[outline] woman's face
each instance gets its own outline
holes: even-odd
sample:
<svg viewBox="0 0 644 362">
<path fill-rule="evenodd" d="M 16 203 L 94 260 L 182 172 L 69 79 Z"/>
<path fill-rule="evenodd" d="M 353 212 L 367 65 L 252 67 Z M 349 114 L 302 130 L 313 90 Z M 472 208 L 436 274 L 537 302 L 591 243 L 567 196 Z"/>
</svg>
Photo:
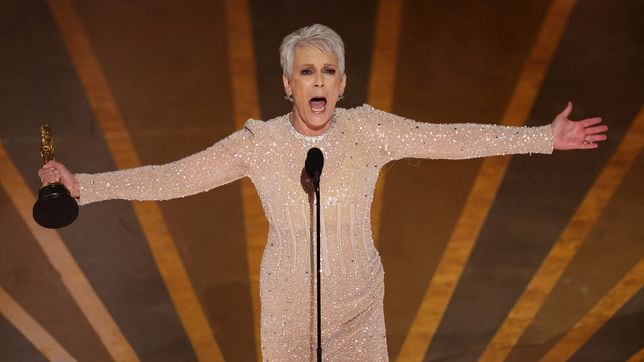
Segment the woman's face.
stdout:
<svg viewBox="0 0 644 362">
<path fill-rule="evenodd" d="M 286 95 L 292 95 L 294 100 L 293 116 L 291 121 L 296 130 L 305 135 L 318 135 L 324 133 L 331 125 L 331 120 L 339 95 L 343 93 L 346 82 L 346 75 L 340 72 L 337 57 L 333 54 L 314 47 L 303 47 L 295 50 L 293 65 L 290 80 L 284 74 L 283 81 Z"/>
</svg>

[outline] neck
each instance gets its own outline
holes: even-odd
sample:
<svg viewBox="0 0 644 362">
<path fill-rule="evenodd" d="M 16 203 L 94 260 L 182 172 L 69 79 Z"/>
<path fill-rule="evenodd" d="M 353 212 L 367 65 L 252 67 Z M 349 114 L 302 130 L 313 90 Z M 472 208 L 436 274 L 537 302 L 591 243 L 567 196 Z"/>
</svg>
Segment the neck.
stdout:
<svg viewBox="0 0 644 362">
<path fill-rule="evenodd" d="M 289 120 L 293 128 L 299 133 L 306 136 L 318 136 L 323 134 L 329 130 L 335 121 L 333 113 L 331 116 L 324 124 L 318 127 L 313 126 L 308 124 L 301 119 L 297 113 L 298 112 L 294 109 L 289 116 Z"/>
</svg>

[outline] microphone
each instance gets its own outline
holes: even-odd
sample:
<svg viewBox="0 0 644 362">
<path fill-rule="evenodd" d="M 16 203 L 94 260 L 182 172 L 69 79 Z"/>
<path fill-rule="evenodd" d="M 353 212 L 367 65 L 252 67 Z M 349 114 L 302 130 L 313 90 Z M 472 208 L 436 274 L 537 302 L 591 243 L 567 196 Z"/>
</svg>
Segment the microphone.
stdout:
<svg viewBox="0 0 644 362">
<path fill-rule="evenodd" d="M 305 169 L 309 177 L 313 179 L 316 188 L 319 188 L 320 177 L 321 175 L 324 163 L 324 157 L 322 151 L 318 148 L 313 147 L 307 153 L 307 157 L 305 163 Z"/>
<path fill-rule="evenodd" d="M 313 181 L 315 188 L 315 193 L 317 201 L 316 204 L 316 267 L 317 303 L 317 361 L 322 362 L 322 339 L 321 341 L 322 332 L 321 317 L 322 319 L 321 308 L 321 287 L 320 264 L 320 248 L 321 234 L 320 230 L 321 224 L 321 219 L 320 215 L 321 211 L 320 202 L 320 189 L 319 184 L 324 162 L 324 157 L 322 151 L 316 147 L 309 149 L 305 163 L 305 170 L 308 175 Z"/>
</svg>

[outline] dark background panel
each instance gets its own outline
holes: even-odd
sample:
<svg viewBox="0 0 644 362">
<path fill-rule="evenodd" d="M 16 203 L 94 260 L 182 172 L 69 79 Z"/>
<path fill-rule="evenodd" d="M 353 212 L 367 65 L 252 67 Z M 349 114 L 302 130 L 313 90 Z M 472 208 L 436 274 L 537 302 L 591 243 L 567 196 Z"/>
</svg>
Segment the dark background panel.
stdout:
<svg viewBox="0 0 644 362">
<path fill-rule="evenodd" d="M 206 148 L 234 131 L 236 127 L 231 108 L 230 77 L 227 53 L 227 35 L 223 1 L 161 1 L 153 3 L 124 1 L 114 2 L 90 1 L 76 2 L 96 54 L 138 153 L 142 164 L 160 164 L 176 160 Z M 236 183 L 200 195 L 160 203 L 167 227 L 173 238 L 224 357 L 247 360 L 255 359 L 254 342 L 250 288 L 248 275 L 240 185 Z M 221 305 L 220 298 L 234 292 L 235 303 Z"/>
<path fill-rule="evenodd" d="M 500 121 L 547 8 L 548 2 L 540 1 L 476 3 L 468 1 L 433 2 L 421 1 L 406 1 L 404 6 L 393 112 L 416 120 L 447 123 L 454 122 L 473 122 L 492 123 Z M 385 307 L 390 353 L 392 357 L 397 355 L 416 313 L 457 220 L 480 166 L 481 160 L 450 161 L 402 160 L 386 167 L 384 174 L 385 187 L 381 218 L 382 222 L 379 244 L 386 273 L 386 288 Z"/>
<path fill-rule="evenodd" d="M 546 353 L 624 277 L 644 255 L 644 229 L 641 224 L 644 213 L 644 195 L 641 191 L 641 181 L 644 176 L 644 152 L 640 152 L 587 238 L 561 277 L 561 281 L 553 290 L 544 303 L 531 324 L 508 357 L 509 361 L 537 360 Z M 633 335 L 634 339 L 642 336 Z"/>
<path fill-rule="evenodd" d="M 13 205 L 5 189 L 0 188 L 0 219 L 4 225 L 0 229 L 0 286 L 38 323 L 71 355 L 80 360 L 110 361 L 110 356 L 87 319 L 78 306 L 63 282 L 59 273 L 51 264 L 42 249 L 29 230 Z M 0 358 L 5 354 L 5 349 L 0 347 Z M 6 349 L 6 355 L 11 356 L 10 352 Z M 0 335 L 0 340 L 4 339 L 4 335 Z"/>
<path fill-rule="evenodd" d="M 644 347 L 644 340 L 641 338 L 644 333 L 644 292 L 641 288 L 640 291 L 632 297 L 630 301 L 621 308 L 616 315 L 612 318 L 583 346 L 574 354 L 570 360 L 574 362 L 589 361 L 625 361 L 634 355 Z"/>
<path fill-rule="evenodd" d="M 25 159 L 33 169 L 38 167 L 41 162 L 38 147 L 40 139 L 39 124 L 49 122 L 60 144 L 57 155 L 73 155 L 77 151 L 70 147 L 63 147 L 62 143 L 75 141 L 77 137 L 86 134 L 91 125 L 87 120 L 92 118 L 92 114 L 86 102 L 80 102 L 70 94 L 82 94 L 72 65 L 69 60 L 46 2 L 42 0 L 27 0 L 23 1 L 4 1 L 0 3 L 0 43 L 3 55 L 0 59 L 0 90 L 4 104 L 0 112 L 0 139 L 7 146 L 19 143 L 27 143 L 33 145 Z M 35 177 L 28 177 L 30 184 L 37 185 Z"/>
<path fill-rule="evenodd" d="M 54 134 L 57 159 L 63 162 L 74 172 L 96 172 L 114 169 L 114 165 L 63 42 L 56 24 L 45 1 L 12 2 L 1 15 L 8 21 L 2 21 L 7 40 L 2 43 L 4 49 L 0 67 L 2 78 L 12 82 L 1 82 L 0 92 L 6 102 L 0 110 L 0 118 L 12 121 L 1 123 L 3 137 L 9 137 L 6 147 L 15 163 L 35 193 L 39 184 L 36 172 L 42 162 L 39 153 L 39 126 L 44 120 L 50 123 Z M 82 207 L 79 218 L 74 224 L 60 231 L 63 239 L 91 284 L 137 353 L 143 356 L 156 353 L 171 360 L 193 356 L 191 348 L 151 256 L 148 247 L 129 204 L 124 201 Z M 99 351 L 101 347 L 87 347 Z M 162 332 L 150 333 L 150 329 Z"/>
<path fill-rule="evenodd" d="M 48 360 L 41 354 L 39 350 L 35 348 L 31 342 L 14 327 L 10 322 L 1 315 L 0 316 L 0 337 L 0 355 L 7 356 L 13 356 L 18 357 L 13 360 L 17 362 L 26 361 L 35 362 Z"/>
<path fill-rule="evenodd" d="M 556 240 L 613 151 L 640 108 L 644 82 L 637 76 L 641 71 L 636 55 L 643 51 L 635 35 L 638 26 L 632 15 L 641 10 L 641 4 L 634 2 L 621 2 L 586 1 L 577 3 L 561 43 L 549 70 L 530 118 L 529 125 L 539 125 L 560 111 L 569 99 L 576 101 L 572 119 L 601 115 L 610 126 L 609 139 L 599 149 L 591 152 L 557 152 L 552 156 L 514 157 L 461 280 L 426 358 L 431 361 L 455 354 L 455 346 L 463 346 L 462 358 L 477 358 L 494 335 Z M 592 62 L 587 60 L 588 54 L 599 52 Z"/>
</svg>

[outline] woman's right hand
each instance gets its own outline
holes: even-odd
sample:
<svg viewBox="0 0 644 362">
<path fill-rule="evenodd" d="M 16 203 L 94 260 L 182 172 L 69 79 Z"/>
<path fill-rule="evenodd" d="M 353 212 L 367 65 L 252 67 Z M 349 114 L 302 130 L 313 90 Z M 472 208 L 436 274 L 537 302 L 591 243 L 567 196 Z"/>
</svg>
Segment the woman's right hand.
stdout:
<svg viewBox="0 0 644 362">
<path fill-rule="evenodd" d="M 74 174 L 69 171 L 63 164 L 52 160 L 46 163 L 38 172 L 40 178 L 43 186 L 54 182 L 58 182 L 64 185 L 69 191 L 72 197 L 79 198 L 80 194 L 78 182 Z"/>
</svg>

